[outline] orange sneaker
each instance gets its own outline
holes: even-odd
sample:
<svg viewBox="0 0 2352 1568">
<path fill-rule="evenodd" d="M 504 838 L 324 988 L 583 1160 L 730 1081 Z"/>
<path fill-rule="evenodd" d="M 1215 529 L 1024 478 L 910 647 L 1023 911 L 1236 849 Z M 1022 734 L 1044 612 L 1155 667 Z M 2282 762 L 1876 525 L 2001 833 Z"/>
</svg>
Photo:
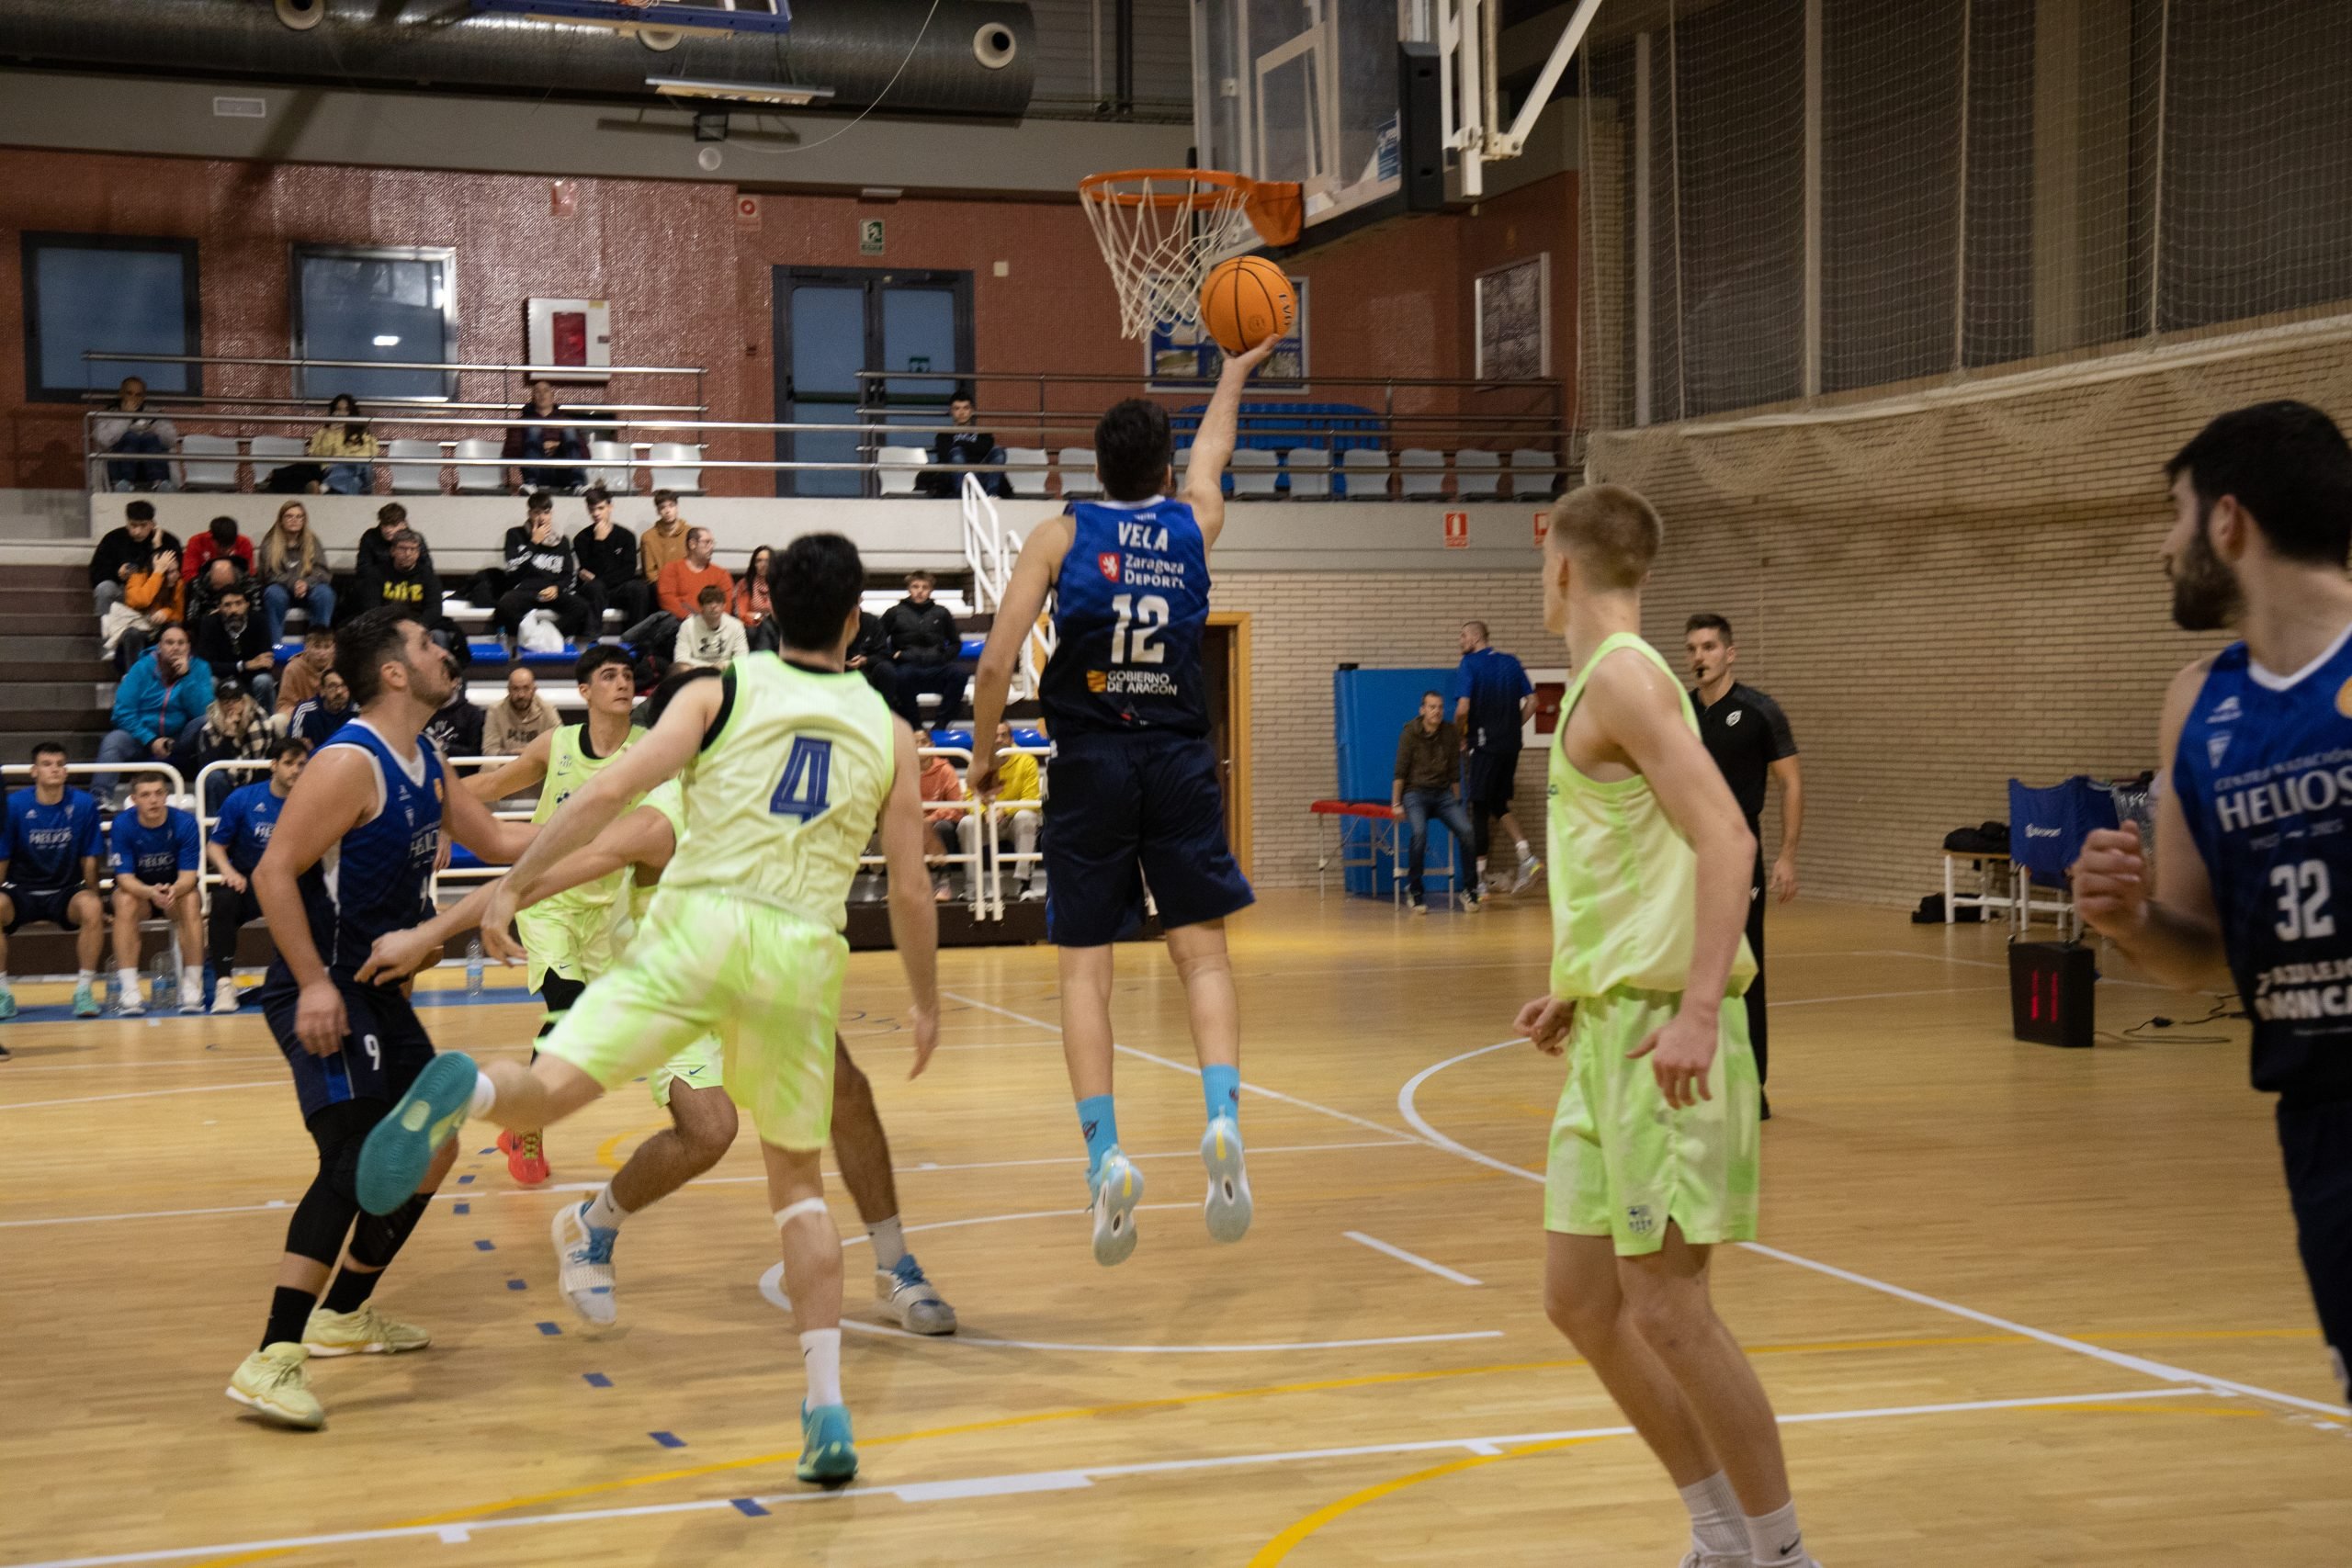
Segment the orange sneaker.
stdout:
<svg viewBox="0 0 2352 1568">
<path fill-rule="evenodd" d="M 548 1179 L 550 1168 L 542 1148 L 542 1134 L 537 1131 L 521 1134 L 502 1130 L 496 1141 L 497 1147 L 506 1155 L 510 1176 L 516 1184 L 526 1188 L 538 1186 Z"/>
</svg>

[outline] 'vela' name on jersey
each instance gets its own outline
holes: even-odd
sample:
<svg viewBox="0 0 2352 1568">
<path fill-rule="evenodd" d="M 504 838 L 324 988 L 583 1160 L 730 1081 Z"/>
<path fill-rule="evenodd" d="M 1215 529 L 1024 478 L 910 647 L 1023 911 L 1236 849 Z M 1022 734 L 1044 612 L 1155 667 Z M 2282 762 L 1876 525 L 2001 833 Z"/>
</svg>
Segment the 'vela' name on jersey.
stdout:
<svg viewBox="0 0 2352 1568">
<path fill-rule="evenodd" d="M 2256 1088 L 2299 1097 L 2352 1097 L 2352 907 L 2340 904 L 2338 893 L 2352 894 L 2352 627 L 2332 649 L 2297 676 L 2277 677 L 2253 664 L 2243 642 L 2218 654 L 2184 724 L 2170 782 L 2209 876 L 2227 955 L 2243 1000 L 2253 1018 L 2252 1077 Z"/>
<path fill-rule="evenodd" d="M 1041 681 L 1040 700 L 1055 734 L 1154 729 L 1204 736 L 1208 728 L 1200 653 L 1210 588 L 1205 543 L 1189 503 L 1161 496 L 1143 502 L 1079 502 L 1070 505 L 1074 536 L 1055 584 L 1056 648 Z"/>
</svg>

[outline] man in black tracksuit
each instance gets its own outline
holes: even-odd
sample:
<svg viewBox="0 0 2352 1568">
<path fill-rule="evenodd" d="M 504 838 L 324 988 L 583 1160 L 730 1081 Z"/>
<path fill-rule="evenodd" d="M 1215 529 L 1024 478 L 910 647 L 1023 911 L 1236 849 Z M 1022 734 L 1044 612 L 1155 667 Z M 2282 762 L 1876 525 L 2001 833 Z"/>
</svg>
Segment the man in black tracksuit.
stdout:
<svg viewBox="0 0 2352 1568">
<path fill-rule="evenodd" d="M 524 617 L 534 609 L 549 610 L 565 637 L 578 643 L 590 637 L 590 605 L 578 592 L 577 570 L 571 545 L 555 526 L 551 504 L 541 510 L 545 494 L 534 494 L 526 523 L 507 530 L 503 551 L 506 587 L 495 604 L 494 624 L 506 636 L 514 637 Z"/>
<path fill-rule="evenodd" d="M 960 658 L 962 637 L 953 612 L 931 598 L 935 581 L 929 572 L 918 570 L 906 579 L 908 595 L 881 617 L 897 681 L 897 710 L 919 731 L 929 722 L 950 720 L 958 716 L 972 666 Z M 926 692 L 939 695 L 942 705 L 928 721 L 921 713 L 918 698 Z"/>
</svg>

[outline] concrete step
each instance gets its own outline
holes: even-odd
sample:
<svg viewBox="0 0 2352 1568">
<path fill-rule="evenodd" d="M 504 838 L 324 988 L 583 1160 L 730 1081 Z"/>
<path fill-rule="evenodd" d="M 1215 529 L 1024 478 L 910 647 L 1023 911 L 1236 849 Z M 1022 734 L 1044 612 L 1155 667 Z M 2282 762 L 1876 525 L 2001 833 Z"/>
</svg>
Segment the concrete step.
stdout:
<svg viewBox="0 0 2352 1568">
<path fill-rule="evenodd" d="M 111 684 L 119 678 L 113 666 L 102 658 L 89 657 L 75 659 L 40 660 L 19 658 L 15 662 L 0 666 L 0 681 L 71 681 Z M 19 639 L 11 639 L 11 650 L 16 651 Z"/>
<path fill-rule="evenodd" d="M 100 645 L 92 622 L 85 618 L 82 626 L 74 634 L 25 634 L 15 622 L 6 622 L 6 652 L 10 659 L 42 662 L 62 660 L 92 660 L 103 665 L 106 661 L 97 654 Z"/>
<path fill-rule="evenodd" d="M 94 682 L 9 681 L 0 682 L 0 718 L 28 712 L 72 710 L 85 706 L 96 711 L 110 704 L 111 693 Z"/>
<path fill-rule="evenodd" d="M 12 645 L 20 637 L 80 635 L 96 640 L 97 621 L 85 605 L 79 612 L 51 608 L 8 615 L 7 625 Z"/>
<path fill-rule="evenodd" d="M 63 592 L 71 591 L 81 592 L 86 604 L 90 586 L 85 563 L 39 563 L 18 562 L 8 565 L 6 572 L 6 586 L 10 588 Z"/>
</svg>

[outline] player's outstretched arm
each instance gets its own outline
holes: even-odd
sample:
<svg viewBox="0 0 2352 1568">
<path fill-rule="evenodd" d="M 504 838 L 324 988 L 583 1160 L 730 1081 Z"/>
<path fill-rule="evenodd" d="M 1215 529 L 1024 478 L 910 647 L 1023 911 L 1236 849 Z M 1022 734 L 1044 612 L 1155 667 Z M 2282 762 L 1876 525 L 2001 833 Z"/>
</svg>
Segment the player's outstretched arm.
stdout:
<svg viewBox="0 0 2352 1568">
<path fill-rule="evenodd" d="M 462 789 L 477 800 L 487 804 L 503 800 L 544 781 L 550 758 L 553 731 L 548 731 L 534 739 L 518 756 L 496 768 L 481 771 L 466 777 L 461 783 Z"/>
<path fill-rule="evenodd" d="M 348 1027 L 341 997 L 316 949 L 297 881 L 376 806 L 380 784 L 370 758 L 357 746 L 325 747 L 309 764 L 286 800 L 268 845 L 250 881 L 279 955 L 300 988 L 295 1032 L 306 1050 L 318 1056 L 335 1054 Z"/>
<path fill-rule="evenodd" d="M 912 730 L 901 721 L 895 724 L 895 768 L 890 792 L 883 809 L 880 834 L 888 874 L 888 914 L 894 942 L 911 992 L 910 1012 L 915 1036 L 915 1055 L 910 1077 L 922 1073 L 937 1042 L 938 1010 L 936 974 L 937 913 L 924 856 L 925 828 L 918 783 L 920 765 Z"/>
<path fill-rule="evenodd" d="M 2177 674 L 2168 691 L 2159 732 L 2159 757 L 2165 765 L 2155 790 L 2156 886 L 2149 886 L 2144 846 L 2137 824 L 2090 832 L 2072 871 L 2076 908 L 2086 923 L 2110 940 L 2153 977 L 2187 992 L 2205 988 L 2226 975 L 2226 957 L 2208 873 L 2171 784 L 2170 769 L 2189 711 L 2209 673 L 2211 660 L 2196 661 Z"/>
<path fill-rule="evenodd" d="M 489 863 L 512 864 L 533 844 L 537 829 L 533 823 L 502 820 L 463 786 L 446 789 L 443 823 L 446 834 Z"/>
<path fill-rule="evenodd" d="M 1202 530 L 1204 548 L 1213 548 L 1224 525 L 1226 508 L 1221 482 L 1236 445 L 1238 406 L 1250 375 L 1272 351 L 1277 340 L 1270 339 L 1253 349 L 1225 357 L 1218 383 L 1195 434 L 1185 471 L 1183 496 Z"/>
<path fill-rule="evenodd" d="M 1602 733 L 1647 780 L 1662 809 L 1696 852 L 1695 928 L 1691 962 L 1681 1003 L 1674 1019 L 1632 1054 L 1648 1056 L 1668 1104 L 1682 1107 L 1712 1095 L 1706 1081 L 1717 1050 L 1720 1010 L 1744 931 L 1756 845 L 1735 797 L 1698 737 L 1684 721 L 1681 689 L 1667 671 L 1649 660 L 1619 651 L 1594 666 L 1582 702 L 1600 725 Z"/>
<path fill-rule="evenodd" d="M 974 687 L 974 756 L 967 776 L 974 795 L 982 795 L 993 787 L 996 761 L 991 745 L 981 745 L 981 739 L 993 737 L 1005 707 L 1022 645 L 1034 630 L 1074 536 L 1074 523 L 1065 514 L 1046 521 L 1023 544 L 976 670 Z"/>
</svg>

